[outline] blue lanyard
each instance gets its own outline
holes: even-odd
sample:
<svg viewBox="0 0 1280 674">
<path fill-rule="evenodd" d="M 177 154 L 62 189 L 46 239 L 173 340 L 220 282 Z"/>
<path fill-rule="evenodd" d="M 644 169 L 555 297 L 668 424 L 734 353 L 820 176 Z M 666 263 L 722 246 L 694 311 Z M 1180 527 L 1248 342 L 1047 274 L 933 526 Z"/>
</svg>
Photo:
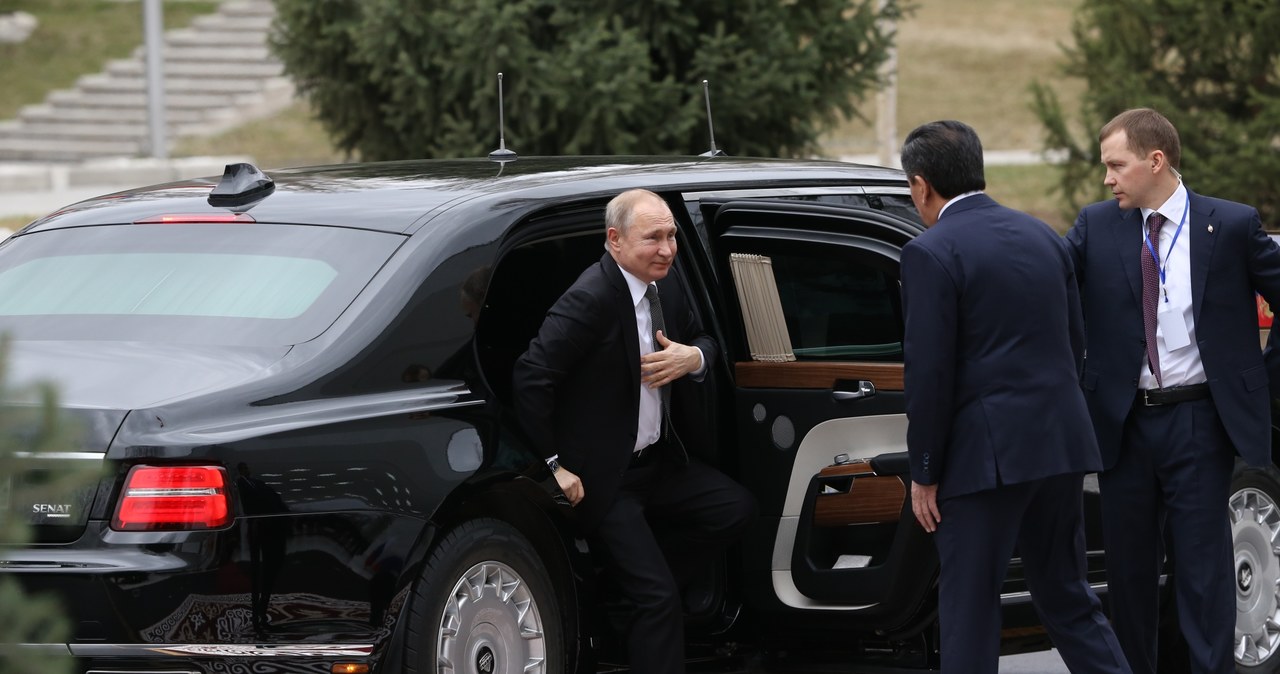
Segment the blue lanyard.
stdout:
<svg viewBox="0 0 1280 674">
<path fill-rule="evenodd" d="M 1178 226 L 1176 230 L 1168 253 L 1165 258 L 1164 264 L 1161 264 L 1157 251 L 1151 242 L 1148 233 L 1144 233 L 1144 242 L 1156 264 L 1161 281 L 1162 291 L 1165 285 L 1168 260 L 1173 251 L 1181 231 L 1188 218 L 1189 208 L 1189 191 L 1186 196 L 1186 201 L 1183 213 Z M 1168 302 L 1167 292 L 1164 293 L 1164 301 Z"/>
</svg>

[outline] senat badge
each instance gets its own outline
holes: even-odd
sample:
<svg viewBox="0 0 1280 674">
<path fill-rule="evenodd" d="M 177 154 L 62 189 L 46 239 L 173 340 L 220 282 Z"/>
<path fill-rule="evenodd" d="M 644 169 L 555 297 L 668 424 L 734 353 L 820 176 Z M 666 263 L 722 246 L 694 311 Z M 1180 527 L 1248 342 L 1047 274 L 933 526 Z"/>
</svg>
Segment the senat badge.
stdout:
<svg viewBox="0 0 1280 674">
<path fill-rule="evenodd" d="M 1214 229 L 1212 225 L 1208 225 L 1207 228 L 1208 233 L 1212 234 L 1214 230 Z"/>
</svg>

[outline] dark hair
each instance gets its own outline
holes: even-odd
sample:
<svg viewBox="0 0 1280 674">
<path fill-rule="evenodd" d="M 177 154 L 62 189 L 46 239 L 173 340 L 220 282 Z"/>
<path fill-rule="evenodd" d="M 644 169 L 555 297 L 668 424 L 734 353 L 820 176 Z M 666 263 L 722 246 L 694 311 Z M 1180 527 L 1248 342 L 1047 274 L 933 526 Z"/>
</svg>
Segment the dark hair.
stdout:
<svg viewBox="0 0 1280 674">
<path fill-rule="evenodd" d="M 942 197 L 948 199 L 967 192 L 985 189 L 982 146 L 976 132 L 966 124 L 953 120 L 943 120 L 924 124 L 911 131 L 907 137 L 901 153 L 901 163 L 908 177 L 920 176 Z"/>
<path fill-rule="evenodd" d="M 1175 171 L 1180 169 L 1180 140 L 1177 130 L 1169 120 L 1160 113 L 1150 108 L 1136 108 L 1122 112 L 1102 127 L 1098 138 L 1099 144 L 1115 133 L 1122 130 L 1126 133 L 1127 149 L 1140 158 L 1155 150 L 1163 152 L 1168 163 Z"/>
</svg>

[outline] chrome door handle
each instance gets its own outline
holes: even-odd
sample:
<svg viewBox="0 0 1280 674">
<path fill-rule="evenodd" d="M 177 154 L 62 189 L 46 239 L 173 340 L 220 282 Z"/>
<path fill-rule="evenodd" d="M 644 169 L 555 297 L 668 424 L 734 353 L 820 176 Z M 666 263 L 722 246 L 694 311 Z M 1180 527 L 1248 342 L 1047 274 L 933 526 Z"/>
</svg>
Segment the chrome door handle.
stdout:
<svg viewBox="0 0 1280 674">
<path fill-rule="evenodd" d="M 862 380 L 858 382 L 858 391 L 845 391 L 837 390 L 832 392 L 833 399 L 837 401 L 848 401 L 871 397 L 877 393 L 874 384 L 870 381 Z"/>
</svg>

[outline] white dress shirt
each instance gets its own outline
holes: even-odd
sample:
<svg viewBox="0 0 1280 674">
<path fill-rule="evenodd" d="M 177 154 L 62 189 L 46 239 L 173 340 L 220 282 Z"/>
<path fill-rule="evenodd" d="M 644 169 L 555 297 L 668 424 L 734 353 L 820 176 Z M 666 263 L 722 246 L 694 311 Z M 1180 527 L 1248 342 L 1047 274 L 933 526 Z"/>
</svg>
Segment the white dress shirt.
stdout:
<svg viewBox="0 0 1280 674">
<path fill-rule="evenodd" d="M 1203 383 L 1207 381 L 1197 344 L 1191 283 L 1190 256 L 1191 223 L 1187 191 L 1181 180 L 1175 191 L 1157 210 L 1168 220 L 1161 228 L 1158 247 L 1160 255 L 1160 268 L 1165 272 L 1159 300 L 1162 306 L 1167 301 L 1171 309 L 1185 321 L 1191 344 L 1172 351 L 1166 347 L 1162 328 L 1157 324 L 1157 345 L 1161 376 L 1159 385 L 1144 356 L 1139 377 L 1139 388 L 1146 389 Z M 1140 243 L 1146 247 L 1147 221 L 1152 209 L 1142 208 L 1144 238 Z M 1179 223 L 1183 223 L 1181 233 L 1177 235 Z"/>
<path fill-rule="evenodd" d="M 634 451 L 638 451 L 654 443 L 661 437 L 662 423 L 662 406 L 659 388 L 649 388 L 642 381 L 640 385 L 639 411 L 638 426 Z M 639 350 L 642 357 L 657 350 L 654 342 L 648 300 L 645 296 L 648 285 L 624 269 L 619 267 L 629 289 L 633 302 L 639 341 Z M 690 374 L 696 378 L 705 368 L 705 360 L 699 348 L 700 362 L 698 370 Z"/>
</svg>

